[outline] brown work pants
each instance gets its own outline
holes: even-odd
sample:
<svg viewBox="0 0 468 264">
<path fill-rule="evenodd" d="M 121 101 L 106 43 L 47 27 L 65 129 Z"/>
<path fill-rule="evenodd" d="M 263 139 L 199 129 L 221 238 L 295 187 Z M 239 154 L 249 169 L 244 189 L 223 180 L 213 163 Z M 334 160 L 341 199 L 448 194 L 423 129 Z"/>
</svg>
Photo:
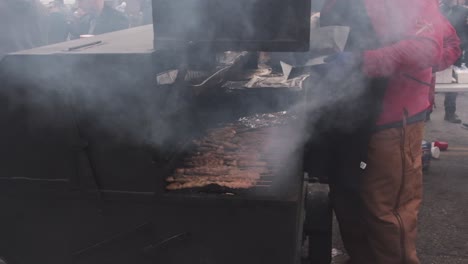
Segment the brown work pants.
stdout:
<svg viewBox="0 0 468 264">
<path fill-rule="evenodd" d="M 353 264 L 419 264 L 415 246 L 417 229 L 417 218 L 422 196 L 422 153 L 421 146 L 424 130 L 424 123 L 420 122 L 399 128 L 386 129 L 372 135 L 368 148 L 368 160 L 367 167 L 364 171 L 359 189 L 355 190 L 331 185 L 331 196 L 344 244 Z"/>
</svg>

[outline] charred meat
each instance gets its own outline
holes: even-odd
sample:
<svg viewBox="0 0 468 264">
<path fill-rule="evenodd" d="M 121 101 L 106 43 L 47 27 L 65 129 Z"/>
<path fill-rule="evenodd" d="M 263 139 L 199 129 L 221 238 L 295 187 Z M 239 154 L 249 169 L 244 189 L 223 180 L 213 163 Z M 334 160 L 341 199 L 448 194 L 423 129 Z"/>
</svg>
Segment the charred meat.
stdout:
<svg viewBox="0 0 468 264">
<path fill-rule="evenodd" d="M 166 179 L 168 183 L 167 190 L 177 190 L 204 187 L 210 185 L 215 185 L 232 189 L 246 189 L 255 187 L 262 177 L 274 174 L 275 156 L 270 154 L 271 146 L 271 137 L 273 131 L 279 127 L 287 125 L 289 121 L 294 120 L 295 116 L 285 112 L 258 114 L 253 116 L 241 118 L 237 122 L 225 124 L 209 130 L 203 137 L 193 140 L 193 150 L 183 161 L 180 167 L 175 169 L 174 173 Z"/>
</svg>

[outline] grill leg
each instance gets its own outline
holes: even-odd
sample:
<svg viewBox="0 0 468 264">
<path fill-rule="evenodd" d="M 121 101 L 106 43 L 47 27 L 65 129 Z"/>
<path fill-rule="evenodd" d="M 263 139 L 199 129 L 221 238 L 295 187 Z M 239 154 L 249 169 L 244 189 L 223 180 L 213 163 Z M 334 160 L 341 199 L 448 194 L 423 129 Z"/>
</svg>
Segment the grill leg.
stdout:
<svg viewBox="0 0 468 264">
<path fill-rule="evenodd" d="M 308 188 L 306 202 L 306 217 L 304 227 L 304 232 L 308 239 L 309 244 L 308 249 L 308 259 L 310 264 L 330 264 L 332 259 L 331 255 L 332 247 L 332 210 L 329 198 L 329 192 L 328 185 L 319 184 L 319 183 L 308 184 Z"/>
</svg>

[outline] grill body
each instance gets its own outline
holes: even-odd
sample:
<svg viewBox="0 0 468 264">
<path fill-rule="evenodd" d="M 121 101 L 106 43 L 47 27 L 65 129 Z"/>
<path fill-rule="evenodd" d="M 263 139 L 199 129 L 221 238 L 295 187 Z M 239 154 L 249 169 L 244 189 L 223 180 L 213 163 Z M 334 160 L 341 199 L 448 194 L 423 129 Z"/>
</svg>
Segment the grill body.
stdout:
<svg viewBox="0 0 468 264">
<path fill-rule="evenodd" d="M 295 93 L 218 94 L 205 97 L 192 97 L 183 90 L 154 86 L 155 74 L 169 67 L 179 59 L 171 53 L 151 50 L 145 43 L 132 43 L 127 51 L 116 52 L 111 40 L 126 34 L 146 34 L 152 28 L 132 29 L 127 33 L 118 32 L 100 36 L 104 45 L 68 52 L 64 51 L 69 46 L 80 45 L 86 40 L 64 43 L 10 55 L 0 62 L 0 77 L 5 84 L 0 95 L 0 145 L 5 147 L 0 148 L 0 207 L 2 211 L 0 222 L 0 257 L 13 264 L 118 263 L 212 264 L 225 263 L 298 263 L 300 259 L 305 194 L 302 173 L 302 152 L 299 148 L 291 156 L 278 188 L 241 192 L 234 196 L 217 193 L 183 192 L 165 192 L 164 180 L 172 171 L 171 163 L 184 148 L 182 143 L 201 133 L 206 128 L 221 121 L 230 121 L 252 112 L 279 111 L 302 97 Z"/>
</svg>

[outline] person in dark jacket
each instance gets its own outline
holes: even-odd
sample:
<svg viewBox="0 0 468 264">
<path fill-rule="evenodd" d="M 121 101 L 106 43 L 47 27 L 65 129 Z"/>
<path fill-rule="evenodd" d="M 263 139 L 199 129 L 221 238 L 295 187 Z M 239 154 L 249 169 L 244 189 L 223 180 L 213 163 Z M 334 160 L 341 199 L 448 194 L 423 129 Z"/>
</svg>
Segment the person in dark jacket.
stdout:
<svg viewBox="0 0 468 264">
<path fill-rule="evenodd" d="M 416 250 L 417 223 L 419 209 L 422 199 L 422 153 L 421 144 L 424 132 L 424 122 L 429 104 L 429 92 L 432 75 L 432 68 L 442 61 L 444 32 L 447 25 L 443 21 L 436 0 L 328 0 L 321 12 L 321 26 L 350 26 L 349 39 L 345 50 L 327 59 L 326 74 L 321 75 L 324 82 L 330 83 L 327 90 L 342 90 L 332 93 L 336 97 L 347 94 L 350 95 L 331 107 L 335 114 L 327 120 L 334 123 L 328 132 L 338 136 L 328 141 L 334 150 L 329 170 L 331 202 L 338 220 L 343 241 L 352 264 L 420 264 Z M 362 82 L 356 82 L 350 78 L 351 74 L 362 75 Z M 452 61 L 447 63 L 452 63 L 459 57 L 459 52 Z M 342 122 L 347 124 L 344 130 Z"/>
<path fill-rule="evenodd" d="M 77 0 L 78 8 L 75 12 L 76 21 L 72 24 L 71 31 L 72 38 L 78 38 L 82 35 L 97 35 L 129 28 L 129 20 L 124 14 L 116 10 L 104 3 L 104 0 Z"/>
<path fill-rule="evenodd" d="M 8 53 L 29 49 L 43 45 L 45 45 L 47 41 L 46 24 L 46 10 L 38 0 L 0 0 L 0 59 Z"/>
<path fill-rule="evenodd" d="M 153 23 L 152 12 L 152 1 L 150 0 L 142 0 L 141 5 L 141 9 L 143 16 L 143 25 L 151 24 Z"/>
<path fill-rule="evenodd" d="M 70 15 L 68 11 L 69 11 L 65 5 L 63 0 L 55 0 L 49 4 L 48 9 L 49 7 L 48 24 L 48 44 L 52 44 L 62 42 L 68 39 L 69 32 L 68 19 Z"/>
<path fill-rule="evenodd" d="M 465 1 L 455 0 L 443 0 L 441 4 L 441 10 L 444 15 L 450 22 L 455 29 L 461 41 L 461 47 L 464 53 L 455 63 L 454 65 L 460 67 L 464 63 L 468 62 L 468 55 L 466 53 L 468 46 L 468 8 L 463 5 Z M 445 108 L 445 120 L 452 123 L 461 123 L 460 119 L 456 113 L 456 106 L 457 92 L 450 92 L 445 94 L 444 106 Z"/>
</svg>

